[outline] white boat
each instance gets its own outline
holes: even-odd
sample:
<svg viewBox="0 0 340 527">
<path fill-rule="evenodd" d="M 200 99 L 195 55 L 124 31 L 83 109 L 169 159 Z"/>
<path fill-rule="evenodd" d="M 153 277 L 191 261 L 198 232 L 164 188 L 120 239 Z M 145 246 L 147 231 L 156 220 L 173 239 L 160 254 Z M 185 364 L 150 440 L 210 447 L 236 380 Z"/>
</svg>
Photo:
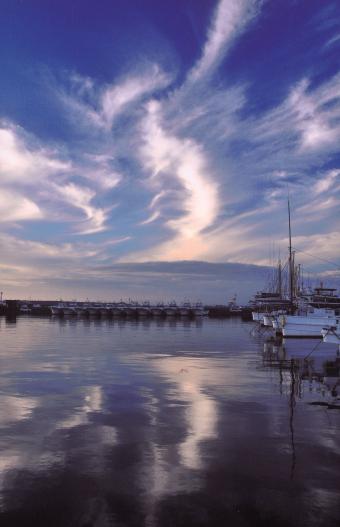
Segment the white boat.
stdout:
<svg viewBox="0 0 340 527">
<path fill-rule="evenodd" d="M 64 304 L 60 302 L 61 303 L 55 304 L 57 305 L 50 306 L 50 310 L 52 315 L 57 315 L 62 316 L 63 314 L 63 312 Z"/>
<path fill-rule="evenodd" d="M 156 306 L 152 307 L 151 311 L 153 316 L 159 317 L 163 315 L 165 311 L 164 310 L 164 304 L 162 303 L 158 303 Z"/>
<path fill-rule="evenodd" d="M 339 317 L 336 317 L 333 310 L 323 309 L 316 309 L 304 316 L 298 315 L 280 315 L 278 318 L 279 325 L 282 330 L 283 337 L 297 337 L 318 338 L 322 338 L 321 331 L 324 328 L 328 326 L 336 326 L 339 321 Z"/>
<path fill-rule="evenodd" d="M 194 316 L 204 316 L 204 310 L 203 306 L 201 302 L 197 302 L 193 307 L 193 312 Z"/>
<path fill-rule="evenodd" d="M 262 312 L 253 311 L 252 313 L 252 317 L 253 321 L 261 323 L 263 323 L 264 317 L 265 315 L 266 317 L 266 313 Z"/>
<path fill-rule="evenodd" d="M 101 305 L 101 307 L 99 309 L 100 315 L 103 317 L 109 316 L 110 314 L 110 310 L 108 306 L 106 305 Z"/>
<path fill-rule="evenodd" d="M 189 302 L 183 302 L 179 308 L 179 312 L 181 316 L 190 316 L 192 309 L 191 303 Z"/>
<path fill-rule="evenodd" d="M 27 304 L 22 304 L 19 309 L 20 314 L 30 314 L 32 310 L 31 309 Z"/>
<path fill-rule="evenodd" d="M 263 315 L 263 326 L 272 328 L 276 330 L 281 330 L 280 325 L 278 321 L 279 316 L 282 315 L 286 315 L 286 312 L 283 310 L 277 310 L 279 311 L 275 311 Z"/>
<path fill-rule="evenodd" d="M 137 315 L 139 306 L 137 302 L 128 302 L 130 303 L 126 304 L 125 308 L 123 308 L 123 315 L 124 313 L 129 317 L 133 317 Z"/>
<path fill-rule="evenodd" d="M 177 302 L 172 302 L 166 307 L 165 312 L 167 316 L 176 316 L 178 312 L 178 307 L 176 303 Z"/>
<path fill-rule="evenodd" d="M 340 310 L 340 297 L 335 293 L 337 292 L 336 288 L 330 288 L 324 287 L 321 281 L 320 286 L 316 287 L 311 291 L 302 293 L 302 298 L 311 306 L 317 308 L 328 308 L 336 310 Z"/>
<path fill-rule="evenodd" d="M 75 306 L 73 304 L 69 304 L 61 302 L 57 304 L 49 307 L 52 314 L 53 315 L 63 316 L 66 315 L 73 315 L 77 314 Z"/>
<path fill-rule="evenodd" d="M 275 316 L 271 314 L 267 314 L 263 316 L 263 325 L 266 327 L 273 327 L 273 323 L 275 319 Z"/>
<path fill-rule="evenodd" d="M 242 312 L 242 307 L 237 304 L 237 297 L 236 292 L 233 297 L 231 299 L 228 304 L 229 313 L 231 316 L 236 315 L 240 315 Z"/>
<path fill-rule="evenodd" d="M 76 304 L 78 305 L 76 305 L 74 306 L 75 314 L 80 317 L 86 315 L 86 310 L 85 306 Z"/>
<path fill-rule="evenodd" d="M 138 315 L 138 316 L 145 317 L 150 315 L 151 313 L 151 311 L 150 302 L 146 301 L 147 302 L 143 302 L 141 306 L 139 306 L 137 311 Z"/>
<path fill-rule="evenodd" d="M 63 308 L 63 314 L 66 315 L 75 315 L 77 314 L 76 309 L 77 308 L 73 305 L 71 305 L 65 304 Z"/>
</svg>

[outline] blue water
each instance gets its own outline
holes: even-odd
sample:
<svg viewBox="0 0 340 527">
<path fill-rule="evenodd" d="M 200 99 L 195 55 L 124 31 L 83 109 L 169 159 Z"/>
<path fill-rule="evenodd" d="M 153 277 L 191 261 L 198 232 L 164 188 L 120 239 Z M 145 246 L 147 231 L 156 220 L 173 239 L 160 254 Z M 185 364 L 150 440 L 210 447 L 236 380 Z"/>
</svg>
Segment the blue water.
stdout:
<svg viewBox="0 0 340 527">
<path fill-rule="evenodd" d="M 340 523 L 340 484 L 340 364 L 336 346 L 313 340 L 274 342 L 260 333 L 250 334 L 255 326 L 239 319 L 191 321 L 140 321 L 86 320 L 19 317 L 15 323 L 0 319 L 0 526 L 7 526 L 187 526 L 334 526 Z"/>
</svg>

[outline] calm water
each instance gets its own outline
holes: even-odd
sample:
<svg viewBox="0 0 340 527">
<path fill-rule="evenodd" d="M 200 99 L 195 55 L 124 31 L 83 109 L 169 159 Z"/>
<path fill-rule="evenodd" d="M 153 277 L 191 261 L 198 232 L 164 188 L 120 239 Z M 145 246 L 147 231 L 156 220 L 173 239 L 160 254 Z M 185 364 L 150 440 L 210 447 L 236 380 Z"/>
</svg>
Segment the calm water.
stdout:
<svg viewBox="0 0 340 527">
<path fill-rule="evenodd" d="M 253 324 L 234 319 L 220 321 L 182 322 L 149 321 L 139 322 L 61 320 L 20 317 L 15 324 L 0 318 L 0 526 L 7 526 L 177 526 L 301 526 L 334 526 L 340 523 L 340 398 L 337 394 L 340 368 L 335 346 L 311 341 L 289 341 L 284 346 L 269 342 L 264 335 L 250 335 Z M 302 360 L 317 345 L 307 362 Z"/>
</svg>

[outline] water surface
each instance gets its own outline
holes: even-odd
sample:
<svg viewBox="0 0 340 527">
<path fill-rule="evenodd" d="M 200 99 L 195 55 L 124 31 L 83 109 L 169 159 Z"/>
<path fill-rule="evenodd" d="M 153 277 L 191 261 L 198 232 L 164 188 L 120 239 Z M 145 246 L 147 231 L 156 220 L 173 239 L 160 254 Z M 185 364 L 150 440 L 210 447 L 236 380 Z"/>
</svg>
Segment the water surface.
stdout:
<svg viewBox="0 0 340 527">
<path fill-rule="evenodd" d="M 335 346 L 312 341 L 288 341 L 282 344 L 268 340 L 268 335 L 250 334 L 254 325 L 237 319 L 192 321 L 142 321 L 86 320 L 20 317 L 15 324 L 0 318 L 0 526 L 177 526 L 303 526 L 339 526 L 340 420 L 338 388 L 340 365 Z"/>
</svg>

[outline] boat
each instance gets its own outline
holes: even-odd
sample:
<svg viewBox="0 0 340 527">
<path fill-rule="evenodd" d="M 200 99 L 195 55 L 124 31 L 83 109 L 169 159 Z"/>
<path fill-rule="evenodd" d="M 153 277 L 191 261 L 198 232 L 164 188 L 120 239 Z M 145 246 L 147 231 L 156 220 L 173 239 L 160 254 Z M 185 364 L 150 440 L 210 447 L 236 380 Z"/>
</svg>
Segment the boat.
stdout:
<svg viewBox="0 0 340 527">
<path fill-rule="evenodd" d="M 267 292 L 264 291 L 256 293 L 256 294 L 251 302 L 252 308 L 252 320 L 260 323 L 264 325 L 272 325 L 272 322 L 278 313 L 286 313 L 289 309 L 291 305 L 290 300 L 283 298 L 279 292 Z M 264 317 L 272 317 L 267 319 L 265 324 Z"/>
<path fill-rule="evenodd" d="M 67 315 L 74 315 L 76 314 L 76 310 L 74 306 L 72 305 L 68 305 L 67 303 L 59 302 L 58 304 L 50 306 L 50 311 L 52 315 L 62 316 Z"/>
<path fill-rule="evenodd" d="M 102 304 L 99 309 L 99 312 L 100 316 L 105 317 L 109 316 L 111 314 L 110 309 L 108 305 Z"/>
<path fill-rule="evenodd" d="M 340 314 L 340 296 L 336 293 L 338 289 L 324 287 L 321 281 L 320 286 L 316 287 L 311 291 L 302 293 L 301 298 L 309 305 L 316 308 L 326 308 L 335 310 L 336 314 Z"/>
<path fill-rule="evenodd" d="M 138 316 L 142 317 L 146 317 L 151 315 L 151 310 L 150 303 L 149 301 L 145 301 L 138 307 L 137 312 Z"/>
<path fill-rule="evenodd" d="M 320 309 L 315 308 L 306 315 L 280 315 L 278 318 L 278 324 L 282 331 L 283 337 L 294 337 L 317 338 L 323 338 L 321 333 L 322 329 L 328 326 L 336 326 L 340 321 L 339 317 L 336 317 L 334 310 L 320 308 Z"/>
<path fill-rule="evenodd" d="M 278 320 L 280 316 L 288 315 L 292 315 L 296 312 L 297 308 L 298 299 L 300 295 L 300 266 L 295 266 L 294 256 L 295 254 L 292 247 L 291 216 L 290 201 L 288 197 L 288 234 L 289 236 L 288 259 L 283 268 L 279 259 L 276 273 L 273 277 L 272 284 L 268 287 L 269 291 L 264 291 L 258 292 L 250 303 L 252 310 L 252 319 L 267 327 L 273 327 L 277 332 L 281 332 L 281 326 Z M 284 282 L 286 282 L 286 288 Z"/>
<path fill-rule="evenodd" d="M 321 330 L 321 334 L 324 342 L 338 344 L 340 347 L 340 325 L 336 325 L 338 326 L 329 326 Z"/>
<path fill-rule="evenodd" d="M 201 302 L 197 302 L 193 307 L 193 313 L 195 317 L 205 316 L 203 315 L 205 314 L 203 306 Z"/>
<path fill-rule="evenodd" d="M 52 315 L 63 316 L 64 312 L 63 313 L 64 305 L 62 302 L 59 302 L 58 304 L 50 306 L 50 311 Z"/>
<path fill-rule="evenodd" d="M 152 315 L 158 317 L 163 316 L 164 312 L 165 314 L 164 308 L 164 304 L 162 303 L 157 303 L 157 305 L 152 307 L 151 309 Z"/>
<path fill-rule="evenodd" d="M 187 317 L 191 315 L 192 311 L 192 306 L 190 302 L 186 301 L 181 304 L 179 308 L 179 314 L 182 316 Z"/>
<path fill-rule="evenodd" d="M 19 313 L 22 314 L 30 314 L 32 310 L 30 306 L 27 304 L 21 304 L 19 308 Z"/>
<path fill-rule="evenodd" d="M 134 302 L 130 301 L 129 303 L 125 305 L 124 312 L 128 317 L 136 317 L 138 313 L 138 309 L 139 305 L 137 302 Z"/>
<path fill-rule="evenodd" d="M 171 301 L 165 309 L 165 311 L 166 315 L 172 317 L 177 315 L 178 313 L 178 307 L 176 302 L 175 301 Z"/>
<path fill-rule="evenodd" d="M 241 315 L 242 311 L 242 307 L 238 305 L 237 306 L 236 300 L 237 302 L 237 297 L 236 292 L 233 297 L 231 299 L 228 304 L 229 314 L 232 316 L 237 315 Z"/>
</svg>

